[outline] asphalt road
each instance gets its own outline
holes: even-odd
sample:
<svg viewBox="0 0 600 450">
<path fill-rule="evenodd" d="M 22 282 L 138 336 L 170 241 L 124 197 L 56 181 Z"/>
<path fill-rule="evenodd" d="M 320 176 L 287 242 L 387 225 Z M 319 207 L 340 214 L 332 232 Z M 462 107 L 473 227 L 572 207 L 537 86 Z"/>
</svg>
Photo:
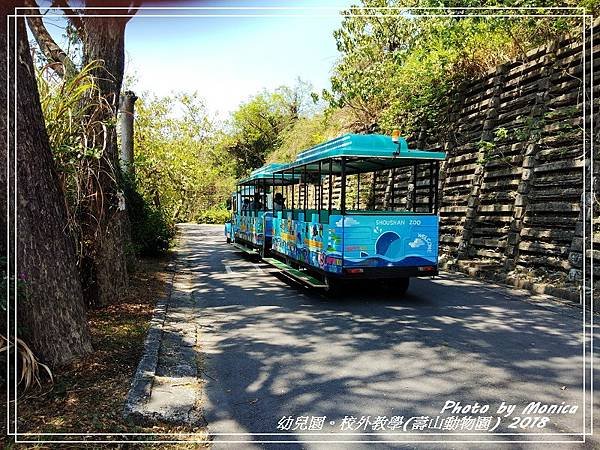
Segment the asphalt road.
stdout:
<svg viewBox="0 0 600 450">
<path fill-rule="evenodd" d="M 199 305 L 200 346 L 204 378 L 203 407 L 215 448 L 281 447 L 256 441 L 288 441 L 286 448 L 334 448 L 332 441 L 346 441 L 335 448 L 362 448 L 372 441 L 382 448 L 481 448 L 484 442 L 501 442 L 500 448 L 600 448 L 589 435 L 581 445 L 584 416 L 588 424 L 591 411 L 589 395 L 585 409 L 583 403 L 582 311 L 551 298 L 469 279 L 460 275 L 444 274 L 434 279 L 412 279 L 407 295 L 402 299 L 366 281 L 341 299 L 331 299 L 279 277 L 268 265 L 247 259 L 224 241 L 221 226 L 182 225 L 180 262 L 194 274 L 192 288 Z M 497 425 L 497 409 L 503 403 L 517 405 L 514 414 L 501 420 L 493 434 L 483 429 L 413 429 L 416 418 L 404 429 L 391 429 L 391 417 L 403 417 L 402 422 L 421 416 L 446 420 L 450 416 L 492 417 L 492 426 Z M 521 414 L 524 407 L 531 402 L 577 406 L 574 414 Z M 486 414 L 440 413 L 447 401 L 490 406 Z M 545 427 L 509 428 L 515 417 L 548 417 Z M 277 430 L 281 418 L 291 416 L 295 430 Z M 372 429 L 378 415 L 388 419 L 384 432 Z M 317 430 L 303 430 L 303 416 L 316 425 Z M 313 417 L 325 417 L 322 430 Z M 356 428 L 341 430 L 344 423 Z M 285 433 L 277 435 L 247 433 Z M 352 415 L 356 421 L 343 420 Z"/>
</svg>

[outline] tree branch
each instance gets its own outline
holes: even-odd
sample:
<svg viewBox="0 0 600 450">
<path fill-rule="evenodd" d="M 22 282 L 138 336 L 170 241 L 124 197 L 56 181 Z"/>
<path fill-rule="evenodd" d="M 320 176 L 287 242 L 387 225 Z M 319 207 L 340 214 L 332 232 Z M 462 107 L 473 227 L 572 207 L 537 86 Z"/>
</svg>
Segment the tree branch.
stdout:
<svg viewBox="0 0 600 450">
<path fill-rule="evenodd" d="M 135 14 L 137 11 L 136 7 L 141 6 L 143 0 L 113 0 L 108 2 L 105 0 L 84 0 L 84 4 L 88 8 L 85 13 L 83 19 L 84 26 L 87 19 L 85 16 L 91 14 L 107 15 L 112 14 L 120 15 L 120 17 L 113 17 L 109 19 L 115 23 L 119 23 L 124 27 L 132 17 L 127 14 Z M 129 8 L 127 10 L 123 9 L 93 9 L 99 6 L 106 7 L 108 6 Z M 66 3 L 69 0 L 56 0 L 58 1 L 62 1 Z"/>
<path fill-rule="evenodd" d="M 130 8 L 127 13 L 133 15 L 137 13 L 137 8 L 141 6 L 142 4 L 142 0 L 132 0 L 130 6 Z"/>
<path fill-rule="evenodd" d="M 79 15 L 77 11 L 76 11 L 71 8 L 66 0 L 53 0 L 51 4 L 53 7 L 57 7 L 61 8 L 65 15 L 69 15 L 68 19 L 71 24 L 76 28 L 81 37 L 84 32 L 84 25 L 83 21 Z"/>
<path fill-rule="evenodd" d="M 41 51 L 49 62 L 53 70 L 62 78 L 76 73 L 75 65 L 68 56 L 56 43 L 46 28 L 41 17 L 37 16 L 27 16 L 27 23 Z M 34 0 L 26 0 L 25 4 L 31 8 L 30 13 L 38 15 L 40 14 L 38 7 Z"/>
</svg>

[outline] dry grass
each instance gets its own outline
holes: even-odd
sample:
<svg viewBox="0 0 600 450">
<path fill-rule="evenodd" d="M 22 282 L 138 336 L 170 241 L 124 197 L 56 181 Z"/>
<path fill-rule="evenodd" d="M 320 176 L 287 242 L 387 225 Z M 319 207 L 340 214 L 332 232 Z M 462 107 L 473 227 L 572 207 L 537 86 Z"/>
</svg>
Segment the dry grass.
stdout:
<svg viewBox="0 0 600 450">
<path fill-rule="evenodd" d="M 53 369 L 54 383 L 44 379 L 41 386 L 22 395 L 18 402 L 18 432 L 45 433 L 110 433 L 115 432 L 144 433 L 204 432 L 204 430 L 166 424 L 150 427 L 139 426 L 122 419 L 123 405 L 129 389 L 131 380 L 143 351 L 143 344 L 156 300 L 165 294 L 165 283 L 169 275 L 164 270 L 169 259 L 140 261 L 138 269 L 132 276 L 130 291 L 120 303 L 91 311 L 89 315 L 90 330 L 93 338 L 94 353 L 84 359 L 65 367 Z M 73 449 L 82 446 L 74 444 Z M 182 448 L 188 445 L 177 445 Z"/>
</svg>

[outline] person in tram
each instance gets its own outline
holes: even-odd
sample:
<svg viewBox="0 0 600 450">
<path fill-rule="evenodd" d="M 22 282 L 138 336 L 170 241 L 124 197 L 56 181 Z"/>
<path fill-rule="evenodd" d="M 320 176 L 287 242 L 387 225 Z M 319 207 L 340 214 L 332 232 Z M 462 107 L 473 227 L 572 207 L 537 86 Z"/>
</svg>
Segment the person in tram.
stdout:
<svg viewBox="0 0 600 450">
<path fill-rule="evenodd" d="M 284 202 L 284 198 L 282 194 L 278 192 L 279 193 L 276 193 L 273 199 L 273 206 L 275 211 L 280 211 L 284 209 L 285 207 Z"/>
<path fill-rule="evenodd" d="M 261 210 L 263 209 L 263 205 L 261 201 L 261 194 L 257 192 L 254 195 L 253 201 L 251 205 L 251 209 L 257 211 Z"/>
</svg>

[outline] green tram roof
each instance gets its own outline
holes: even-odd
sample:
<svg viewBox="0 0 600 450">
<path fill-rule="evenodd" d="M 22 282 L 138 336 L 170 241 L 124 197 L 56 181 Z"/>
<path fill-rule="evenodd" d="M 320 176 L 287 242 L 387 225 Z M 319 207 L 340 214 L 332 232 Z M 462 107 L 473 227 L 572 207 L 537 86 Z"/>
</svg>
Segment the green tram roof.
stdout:
<svg viewBox="0 0 600 450">
<path fill-rule="evenodd" d="M 273 185 L 273 175 L 275 171 L 287 165 L 283 163 L 269 163 L 251 172 L 249 176 L 237 182 L 237 185 L 254 185 L 257 180 L 267 180 L 267 185 Z M 275 178 L 275 185 L 292 184 L 299 182 L 300 175 L 294 175 L 294 177 L 290 174 L 285 174 L 282 180 L 281 174 Z"/>
<path fill-rule="evenodd" d="M 340 157 L 346 157 L 346 170 L 348 174 L 374 171 L 406 166 L 419 162 L 444 160 L 447 155 L 443 152 L 436 152 L 413 149 L 409 149 L 405 139 L 399 138 L 399 143 L 394 143 L 390 136 L 378 134 L 361 135 L 357 134 L 346 134 L 337 138 L 330 140 L 301 152 L 294 162 L 275 168 L 274 173 L 279 174 L 297 168 L 305 166 L 307 171 L 314 172 L 319 171 L 319 162 L 333 159 L 332 166 L 332 173 L 341 173 Z M 329 164 L 321 166 L 321 173 L 326 174 L 329 170 Z"/>
</svg>

